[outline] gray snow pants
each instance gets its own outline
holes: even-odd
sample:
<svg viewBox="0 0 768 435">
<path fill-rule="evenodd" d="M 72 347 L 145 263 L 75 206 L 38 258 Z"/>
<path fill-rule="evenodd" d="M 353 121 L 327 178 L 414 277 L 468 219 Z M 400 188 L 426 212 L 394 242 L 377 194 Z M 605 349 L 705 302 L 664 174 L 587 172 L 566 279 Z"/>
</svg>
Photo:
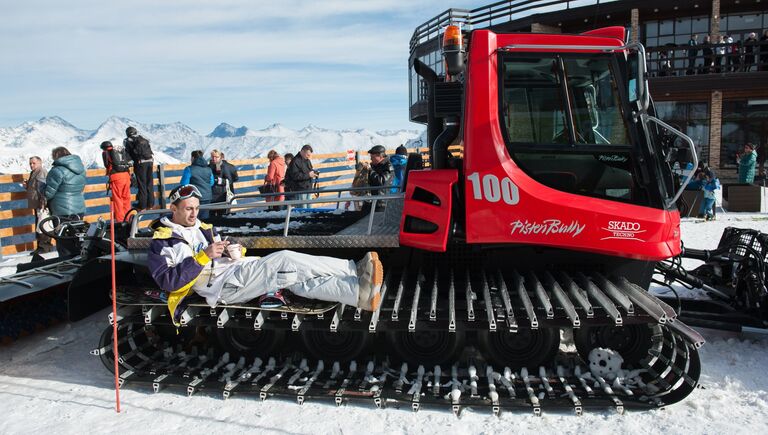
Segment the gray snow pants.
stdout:
<svg viewBox="0 0 768 435">
<path fill-rule="evenodd" d="M 359 289 L 355 261 L 312 255 L 283 250 L 268 255 L 259 259 L 243 262 L 223 287 L 219 302 L 226 304 L 233 304 L 247 302 L 267 293 L 286 288 L 296 295 L 307 298 L 341 303 L 357 307 Z"/>
</svg>

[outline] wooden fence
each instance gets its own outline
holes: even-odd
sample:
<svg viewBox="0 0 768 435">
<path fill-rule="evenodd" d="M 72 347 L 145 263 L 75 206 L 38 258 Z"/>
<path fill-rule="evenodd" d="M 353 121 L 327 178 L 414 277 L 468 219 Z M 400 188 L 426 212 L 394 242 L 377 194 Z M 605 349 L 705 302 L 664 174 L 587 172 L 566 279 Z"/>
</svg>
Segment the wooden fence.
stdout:
<svg viewBox="0 0 768 435">
<path fill-rule="evenodd" d="M 27 205 L 26 192 L 22 184 L 29 174 L 0 175 L 0 244 L 3 256 L 35 249 L 34 212 Z M 356 161 L 367 158 L 367 153 L 352 150 L 341 153 L 312 155 L 314 167 L 320 171 L 319 188 L 334 188 L 350 186 L 354 177 Z M 109 198 L 106 193 L 108 180 L 103 169 L 92 169 L 87 171 L 87 184 L 84 190 L 86 206 L 86 221 L 91 222 L 100 218 L 109 219 Z M 238 169 L 239 180 L 235 185 L 235 193 L 257 193 L 259 186 L 263 184 L 269 161 L 265 158 L 229 161 Z M 176 164 L 155 166 L 154 192 L 156 205 L 160 204 L 160 198 L 179 185 L 183 170 L 188 164 Z M 135 201 L 136 188 L 131 188 L 132 201 Z M 425 148 L 417 150 L 423 155 L 429 151 Z M 161 179 L 162 174 L 163 184 L 158 183 Z M 395 150 L 388 150 L 389 154 Z M 326 195 L 337 195 L 330 193 Z"/>
</svg>

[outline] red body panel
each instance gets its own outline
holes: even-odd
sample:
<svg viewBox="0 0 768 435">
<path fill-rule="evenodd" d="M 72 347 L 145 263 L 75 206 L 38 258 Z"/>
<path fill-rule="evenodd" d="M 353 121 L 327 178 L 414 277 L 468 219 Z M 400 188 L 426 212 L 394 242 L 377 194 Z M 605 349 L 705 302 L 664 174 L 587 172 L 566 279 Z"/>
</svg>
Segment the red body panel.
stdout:
<svg viewBox="0 0 768 435">
<path fill-rule="evenodd" d="M 467 242 L 475 244 L 524 244 L 557 247 L 636 259 L 656 261 L 677 255 L 680 251 L 679 213 L 568 193 L 542 185 L 523 172 L 511 158 L 504 141 L 499 118 L 498 60 L 497 48 L 514 44 L 561 44 L 622 46 L 623 40 L 589 36 L 518 34 L 497 35 L 485 29 L 473 32 L 469 57 L 465 97 L 465 114 L 463 131 Z M 476 173 L 479 180 L 491 174 L 491 181 L 510 179 L 519 194 L 513 199 L 490 201 L 482 195 L 479 199 L 470 177 Z"/>
<path fill-rule="evenodd" d="M 408 175 L 408 182 L 406 186 L 404 206 L 400 226 L 400 245 L 431 251 L 442 252 L 446 250 L 451 221 L 452 199 L 451 193 L 453 186 L 458 180 L 458 171 L 451 169 L 442 170 L 418 170 L 410 171 Z M 437 230 L 428 234 L 407 232 L 405 224 L 407 217 L 416 218 L 429 222 L 437 226 Z M 414 194 L 417 188 L 421 189 L 433 195 L 439 202 L 439 206 L 422 200 L 414 199 Z"/>
<path fill-rule="evenodd" d="M 613 26 L 611 27 L 606 27 L 582 33 L 581 35 L 588 36 L 595 36 L 599 37 L 612 38 L 624 41 L 626 37 L 626 31 L 624 27 L 620 26 Z"/>
</svg>

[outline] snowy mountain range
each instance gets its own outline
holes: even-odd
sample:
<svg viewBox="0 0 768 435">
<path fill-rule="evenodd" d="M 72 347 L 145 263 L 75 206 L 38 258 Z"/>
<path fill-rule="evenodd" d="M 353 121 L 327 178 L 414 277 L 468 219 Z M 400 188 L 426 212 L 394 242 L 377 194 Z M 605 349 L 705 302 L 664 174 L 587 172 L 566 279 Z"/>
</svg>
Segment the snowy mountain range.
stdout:
<svg viewBox="0 0 768 435">
<path fill-rule="evenodd" d="M 107 140 L 121 144 L 128 126 L 134 126 L 152 145 L 156 162 L 163 163 L 187 162 L 191 151 L 198 149 L 206 151 L 217 149 L 225 153 L 227 160 L 265 157 L 269 150 L 274 149 L 280 153 L 296 153 L 304 143 L 312 144 L 315 154 L 335 153 L 351 149 L 365 150 L 378 143 L 390 149 L 402 144 L 411 147 L 421 146 L 422 134 L 417 130 L 380 131 L 376 132 L 364 129 L 350 130 L 333 130 L 310 125 L 297 131 L 278 124 L 258 130 L 243 126 L 238 128 L 223 122 L 207 135 L 202 135 L 193 129 L 180 122 L 168 124 L 146 124 L 115 116 L 108 118 L 95 130 L 80 129 L 61 118 L 55 117 L 46 117 L 34 122 L 26 122 L 16 127 L 0 128 L 0 173 L 22 173 L 28 171 L 28 158 L 34 155 L 40 156 L 46 166 L 50 165 L 51 150 L 58 146 L 66 146 L 71 153 L 81 156 L 86 166 L 92 168 L 102 167 L 100 143 Z"/>
</svg>

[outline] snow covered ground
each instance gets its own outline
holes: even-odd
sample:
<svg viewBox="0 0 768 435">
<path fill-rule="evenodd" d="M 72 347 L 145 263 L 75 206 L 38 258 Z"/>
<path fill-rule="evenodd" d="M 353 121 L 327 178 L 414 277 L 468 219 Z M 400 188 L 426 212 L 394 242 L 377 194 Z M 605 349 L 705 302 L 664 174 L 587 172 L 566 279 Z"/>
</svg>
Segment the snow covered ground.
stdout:
<svg viewBox="0 0 768 435">
<path fill-rule="evenodd" d="M 768 362 L 768 339 L 761 336 L 740 336 L 712 331 L 703 331 L 708 342 L 701 350 L 702 366 L 701 387 L 684 401 L 665 409 L 646 412 L 629 412 L 621 416 L 612 411 L 592 412 L 578 418 L 569 413 L 545 412 L 543 418 L 524 413 L 504 413 L 500 418 L 467 409 L 458 420 L 448 411 L 377 410 L 372 407 L 348 406 L 337 408 L 332 405 L 307 403 L 301 407 L 291 402 L 271 400 L 262 403 L 255 399 L 238 397 L 224 401 L 217 395 L 197 395 L 191 398 L 172 392 L 153 393 L 149 390 L 130 388 L 121 392 L 123 412 L 114 413 L 113 379 L 97 358 L 89 355 L 106 323 L 107 312 L 103 311 L 75 324 L 60 326 L 0 349 L 0 433 L 7 434 L 46 432 L 60 434 L 91 432 L 102 433 L 204 433 L 337 434 L 354 432 L 431 434 L 436 432 L 455 433 L 643 433 L 687 434 L 694 433 L 764 433 L 768 419 L 768 378 L 764 375 Z M 714 248 L 725 226 L 749 227 L 768 232 L 768 215 L 729 214 L 721 216 L 718 222 L 701 223 L 685 220 L 682 229 L 686 245 L 700 248 Z"/>
</svg>

